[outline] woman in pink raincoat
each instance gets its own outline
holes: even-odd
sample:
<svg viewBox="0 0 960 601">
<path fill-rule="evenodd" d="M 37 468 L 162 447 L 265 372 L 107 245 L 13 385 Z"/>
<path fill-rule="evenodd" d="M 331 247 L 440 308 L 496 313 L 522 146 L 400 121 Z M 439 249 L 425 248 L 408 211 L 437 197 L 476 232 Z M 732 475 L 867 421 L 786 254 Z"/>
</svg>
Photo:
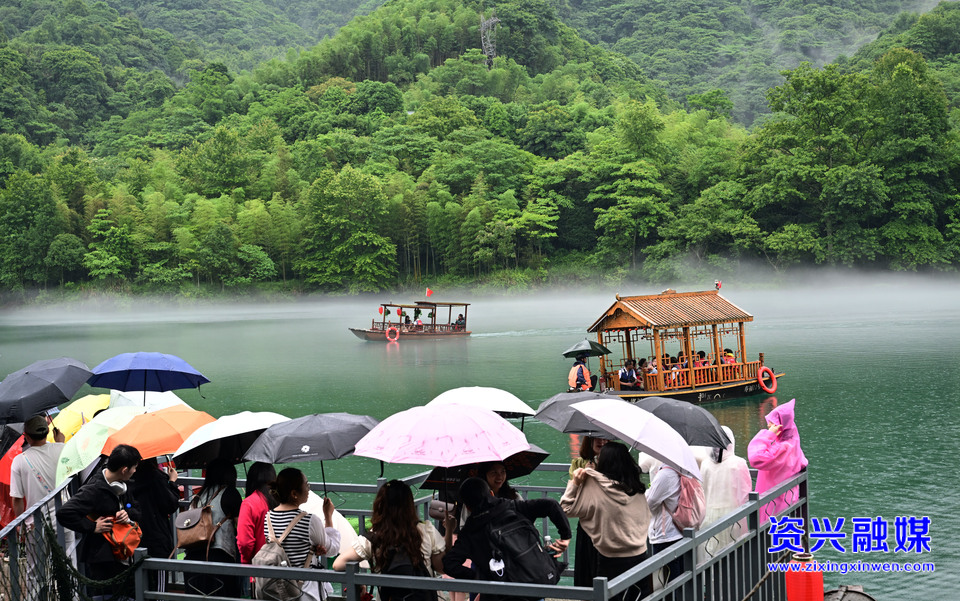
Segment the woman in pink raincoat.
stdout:
<svg viewBox="0 0 960 601">
<path fill-rule="evenodd" d="M 794 418 L 795 398 L 791 401 L 779 406 L 767 415 L 768 429 L 759 431 L 748 445 L 748 457 L 750 465 L 758 471 L 756 483 L 756 492 L 761 494 L 799 473 L 808 463 L 800 445 L 800 440 Z M 768 518 L 781 512 L 798 499 L 798 489 L 794 487 L 762 508 L 760 514 L 761 522 L 767 521 Z"/>
</svg>

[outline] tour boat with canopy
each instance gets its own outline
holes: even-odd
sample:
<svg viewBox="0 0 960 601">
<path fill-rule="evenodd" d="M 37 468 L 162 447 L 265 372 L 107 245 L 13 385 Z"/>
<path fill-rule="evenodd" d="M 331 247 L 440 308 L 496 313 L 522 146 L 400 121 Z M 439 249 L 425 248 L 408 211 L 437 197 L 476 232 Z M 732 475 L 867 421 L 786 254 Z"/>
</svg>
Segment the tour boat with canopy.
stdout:
<svg viewBox="0 0 960 601">
<path fill-rule="evenodd" d="M 607 394 L 615 394 L 626 400 L 655 396 L 667 397 L 700 403 L 776 391 L 778 378 L 783 376 L 765 365 L 763 352 L 756 361 L 747 361 L 745 324 L 754 320 L 753 316 L 721 296 L 718 290 L 679 293 L 674 290 L 668 290 L 656 295 L 620 297 L 587 330 L 597 335 L 597 342 L 611 350 L 610 354 L 600 356 L 599 387 Z M 619 372 L 628 359 L 640 360 L 656 366 L 654 370 L 637 370 L 637 382 L 633 390 L 621 385 Z"/>
<path fill-rule="evenodd" d="M 357 337 L 367 341 L 394 342 L 403 339 L 420 339 L 459 338 L 468 336 L 472 333 L 467 328 L 467 311 L 469 303 L 460 302 L 416 301 L 410 304 L 382 303 L 378 310 L 381 316 L 373 318 L 369 329 L 349 328 Z"/>
</svg>

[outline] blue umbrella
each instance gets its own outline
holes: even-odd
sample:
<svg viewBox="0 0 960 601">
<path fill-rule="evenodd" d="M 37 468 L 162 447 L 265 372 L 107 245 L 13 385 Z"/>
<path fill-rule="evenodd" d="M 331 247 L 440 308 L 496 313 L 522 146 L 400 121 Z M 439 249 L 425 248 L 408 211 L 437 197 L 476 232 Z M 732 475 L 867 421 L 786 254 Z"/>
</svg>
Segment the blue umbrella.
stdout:
<svg viewBox="0 0 960 601">
<path fill-rule="evenodd" d="M 93 374 L 87 382 L 90 386 L 125 391 L 137 390 L 162 392 L 188 388 L 199 388 L 199 385 L 210 381 L 180 357 L 154 352 L 121 353 L 104 361 L 92 370 Z"/>
</svg>

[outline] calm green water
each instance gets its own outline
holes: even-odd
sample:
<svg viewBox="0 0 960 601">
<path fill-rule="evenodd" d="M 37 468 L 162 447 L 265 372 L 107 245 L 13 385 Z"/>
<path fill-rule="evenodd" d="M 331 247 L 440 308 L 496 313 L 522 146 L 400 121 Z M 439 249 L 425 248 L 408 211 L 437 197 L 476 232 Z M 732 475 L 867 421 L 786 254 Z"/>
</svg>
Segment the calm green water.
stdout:
<svg viewBox="0 0 960 601">
<path fill-rule="evenodd" d="M 768 365 L 787 372 L 775 397 L 780 401 L 798 398 L 797 420 L 810 468 L 812 517 L 847 518 L 845 553 L 822 550 L 817 559 L 839 561 L 933 561 L 935 574 L 827 574 L 827 588 L 859 583 L 877 599 L 956 599 L 960 590 L 960 523 L 956 515 L 960 497 L 956 481 L 960 432 L 960 285 L 904 277 L 894 281 L 824 282 L 778 289 L 752 290 L 724 284 L 723 295 L 756 316 L 748 328 L 748 356 L 764 351 Z M 39 359 L 70 355 L 92 366 L 117 353 L 143 350 L 181 355 L 213 381 L 201 391 L 181 391 L 182 399 L 217 416 L 244 410 L 273 410 L 293 417 L 316 412 L 345 411 L 383 418 L 399 410 L 425 403 L 450 387 L 482 385 L 507 389 L 534 406 L 564 388 L 569 362 L 560 356 L 613 301 L 614 294 L 647 294 L 659 289 L 626 288 L 585 295 L 571 291 L 520 298 L 447 298 L 470 301 L 471 340 L 434 342 L 366 343 L 355 338 L 346 327 L 367 325 L 375 315 L 380 297 L 269 305 L 168 306 L 132 303 L 16 309 L 0 312 L 0 375 Z M 852 517 L 878 517 L 889 519 L 892 550 L 895 516 L 930 516 L 931 553 L 851 553 Z M 746 442 L 762 425 L 768 397 L 759 396 L 706 406 L 738 436 L 738 454 L 745 455 Z M 324 464 L 328 481 L 350 482 L 371 481 L 379 474 L 378 462 L 354 457 Z M 552 452 L 551 461 L 568 462 L 568 438 L 528 419 L 525 430 L 530 440 Z M 385 468 L 388 478 L 422 470 L 400 465 Z M 320 479 L 318 466 L 309 467 L 311 478 Z M 559 473 L 548 481 L 563 484 Z"/>
</svg>

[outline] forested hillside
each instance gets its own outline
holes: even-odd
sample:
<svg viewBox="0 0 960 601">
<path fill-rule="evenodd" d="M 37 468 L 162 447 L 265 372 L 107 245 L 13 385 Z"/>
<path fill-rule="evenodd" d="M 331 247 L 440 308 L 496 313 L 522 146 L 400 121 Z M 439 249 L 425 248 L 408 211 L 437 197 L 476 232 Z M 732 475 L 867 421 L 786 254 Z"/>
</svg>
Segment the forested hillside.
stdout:
<svg viewBox="0 0 960 601">
<path fill-rule="evenodd" d="M 628 58 L 583 41 L 545 1 L 497 2 L 496 58 L 489 62 L 480 49 L 479 13 L 493 5 L 451 0 L 393 0 L 314 47 L 241 73 L 205 57 L 203 49 L 142 25 L 101 3 L 48 0 L 46 17 L 7 22 L 8 40 L 0 44 L 0 73 L 6 93 L 0 107 L 0 289 L 13 290 L 54 286 L 199 293 L 274 285 L 296 290 L 373 291 L 423 283 L 481 283 L 497 287 L 522 287 L 549 281 L 723 276 L 745 261 L 762 261 L 776 269 L 817 264 L 894 269 L 955 269 L 960 259 L 958 124 L 940 74 L 955 88 L 958 3 L 944 3 L 928 16 L 907 16 L 854 58 L 820 68 L 802 64 L 765 95 L 773 116 L 750 132 L 730 120 L 731 101 L 719 90 L 695 95 L 685 110 Z"/>
<path fill-rule="evenodd" d="M 558 0 L 560 16 L 587 40 L 624 54 L 641 66 L 648 77 L 662 83 L 672 98 L 682 101 L 692 94 L 701 94 L 716 89 L 723 90 L 733 103 L 732 117 L 747 126 L 769 111 L 763 98 L 766 90 L 783 82 L 780 70 L 794 68 L 804 61 L 820 66 L 842 55 L 850 55 L 888 26 L 900 11 L 931 7 L 936 3 L 922 0 L 876 0 L 868 2 L 843 2 L 800 0 L 794 2 L 710 0 Z"/>
<path fill-rule="evenodd" d="M 202 49 L 208 59 L 226 64 L 232 69 L 248 69 L 266 60 L 285 55 L 288 49 L 296 47 L 309 47 L 332 35 L 355 16 L 365 14 L 382 4 L 383 0 L 246 0 L 241 2 L 226 0 L 206 0 L 200 3 L 187 0 L 106 0 L 108 5 L 123 14 L 129 13 L 137 17 L 144 26 L 168 31 L 179 39 L 193 43 Z"/>
</svg>

